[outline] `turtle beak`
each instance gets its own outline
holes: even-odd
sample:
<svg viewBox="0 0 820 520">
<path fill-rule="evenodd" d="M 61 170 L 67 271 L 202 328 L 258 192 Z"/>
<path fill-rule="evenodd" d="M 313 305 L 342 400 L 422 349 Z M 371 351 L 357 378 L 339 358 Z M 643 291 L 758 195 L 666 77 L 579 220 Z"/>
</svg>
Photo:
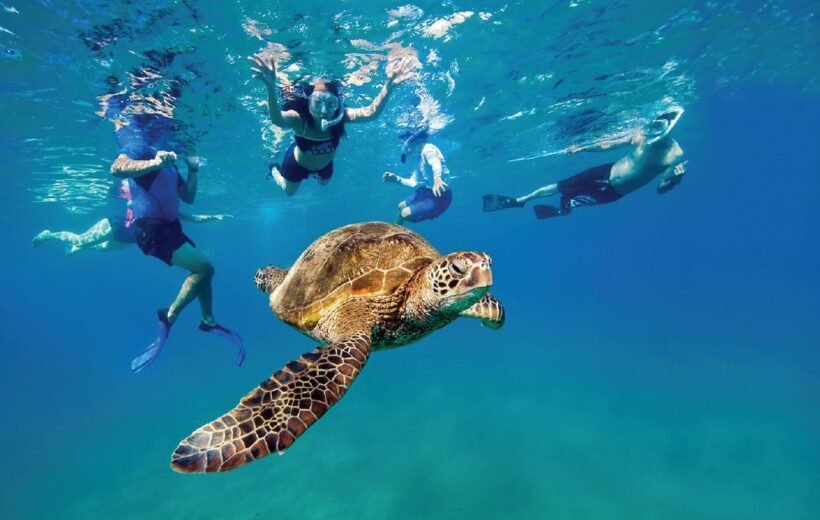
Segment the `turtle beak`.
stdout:
<svg viewBox="0 0 820 520">
<path fill-rule="evenodd" d="M 472 261 L 473 265 L 466 281 L 467 286 L 475 288 L 490 288 L 493 284 L 493 274 L 490 266 L 492 262 L 491 258 L 487 254 L 480 252 L 470 252 L 464 256 Z"/>
</svg>

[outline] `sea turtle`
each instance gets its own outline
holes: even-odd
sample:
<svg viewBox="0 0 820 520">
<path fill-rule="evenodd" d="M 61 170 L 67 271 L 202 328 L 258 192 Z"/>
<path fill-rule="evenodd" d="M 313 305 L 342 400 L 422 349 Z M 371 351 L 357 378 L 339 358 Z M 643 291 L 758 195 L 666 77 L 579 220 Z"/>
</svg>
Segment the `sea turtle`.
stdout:
<svg viewBox="0 0 820 520">
<path fill-rule="evenodd" d="M 442 256 L 421 236 L 403 226 L 377 222 L 347 225 L 325 234 L 308 247 L 289 270 L 268 266 L 257 270 L 255 281 L 260 290 L 269 294 L 270 308 L 279 318 L 324 345 L 287 364 L 243 398 L 233 410 L 197 430 L 179 444 L 172 456 L 172 469 L 187 473 L 226 471 L 275 452 L 282 452 L 343 396 L 367 361 L 371 351 L 404 345 L 415 341 L 463 316 L 479 318 L 489 328 L 500 328 L 504 321 L 503 306 L 487 292 L 492 284 L 491 258 L 483 252 L 457 252 Z"/>
</svg>

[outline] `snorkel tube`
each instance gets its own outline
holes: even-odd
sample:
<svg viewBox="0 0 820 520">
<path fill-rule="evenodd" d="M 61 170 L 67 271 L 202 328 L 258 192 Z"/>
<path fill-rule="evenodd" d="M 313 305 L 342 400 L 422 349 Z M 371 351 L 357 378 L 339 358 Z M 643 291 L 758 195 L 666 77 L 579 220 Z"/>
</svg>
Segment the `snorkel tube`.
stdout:
<svg viewBox="0 0 820 520">
<path fill-rule="evenodd" d="M 325 132 L 332 126 L 334 126 L 340 123 L 344 117 L 345 113 L 344 101 L 341 95 L 338 95 L 337 98 L 339 101 L 338 115 L 334 119 L 330 120 L 325 119 L 321 119 L 320 126 L 322 131 Z"/>
<path fill-rule="evenodd" d="M 683 114 L 685 110 L 681 107 L 677 106 L 671 108 L 653 120 L 650 125 L 651 130 L 647 128 L 646 132 L 646 144 L 650 145 L 654 144 L 668 136 Z M 657 129 L 651 127 L 661 127 Z"/>
</svg>

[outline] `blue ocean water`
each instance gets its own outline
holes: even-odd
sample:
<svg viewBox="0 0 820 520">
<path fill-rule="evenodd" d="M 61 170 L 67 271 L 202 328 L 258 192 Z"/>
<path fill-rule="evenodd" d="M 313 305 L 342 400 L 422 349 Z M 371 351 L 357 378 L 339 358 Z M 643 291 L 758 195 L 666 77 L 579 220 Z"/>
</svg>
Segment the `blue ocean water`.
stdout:
<svg viewBox="0 0 820 520">
<path fill-rule="evenodd" d="M 378 3 L 139 2 L 97 0 L 4 2 L 0 8 L 0 148 L 3 160 L 0 221 L 4 235 L 1 310 L 3 426 L 0 439 L 6 454 L 0 489 L 1 518 L 339 518 L 814 519 L 820 517 L 820 373 L 820 246 L 820 182 L 817 2 L 594 2 Z M 507 323 L 497 332 L 463 319 L 411 346 L 374 354 L 346 397 L 286 451 L 224 474 L 184 476 L 169 469 L 170 453 L 192 430 L 233 407 L 244 393 L 314 344 L 273 317 L 251 277 L 262 264 L 288 265 L 318 235 L 351 222 L 392 219 L 406 189 L 380 181 L 384 169 L 400 170 L 398 130 L 423 111 L 452 172 L 453 206 L 441 218 L 411 226 L 443 252 L 477 248 L 492 255 L 496 296 L 506 305 Z M 197 330 L 196 304 L 183 312 L 160 359 L 143 373 L 132 375 L 128 363 L 155 335 L 155 309 L 169 304 L 185 274 L 131 249 L 68 255 L 54 243 L 32 248 L 31 238 L 42 229 L 82 230 L 122 207 L 109 197 L 109 165 L 117 153 L 112 124 L 98 116 L 99 97 L 122 87 L 130 70 L 148 65 L 162 73 L 149 88 L 165 92 L 176 76 L 184 85 L 174 114 L 186 127 L 182 133 L 205 159 L 195 212 L 234 214 L 231 220 L 185 227 L 214 264 L 215 316 L 244 335 L 249 360 L 237 369 L 230 346 Z M 264 178 L 267 159 L 290 142 L 269 128 L 261 85 L 252 80 L 244 57 L 267 47 L 282 54 L 290 75 L 323 73 L 344 78 L 350 106 L 364 106 L 379 91 L 391 53 L 411 53 L 422 65 L 419 81 L 400 85 L 377 122 L 347 128 L 328 187 L 309 182 L 289 199 Z M 619 156 L 618 152 L 551 155 L 568 147 L 623 134 L 672 104 L 687 109 L 673 133 L 689 159 L 684 183 L 660 197 L 651 185 L 609 206 L 577 209 L 570 218 L 536 221 L 529 209 L 481 213 L 483 193 L 519 194 Z M 176 56 L 165 64 L 160 50 Z"/>
</svg>

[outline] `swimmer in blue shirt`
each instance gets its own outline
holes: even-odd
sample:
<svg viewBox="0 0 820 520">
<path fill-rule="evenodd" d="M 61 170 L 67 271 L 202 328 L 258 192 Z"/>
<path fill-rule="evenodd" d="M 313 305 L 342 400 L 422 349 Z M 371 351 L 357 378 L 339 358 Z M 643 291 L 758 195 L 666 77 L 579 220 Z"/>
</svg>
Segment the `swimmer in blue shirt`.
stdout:
<svg viewBox="0 0 820 520">
<path fill-rule="evenodd" d="M 104 218 L 95 223 L 87 230 L 81 233 L 76 233 L 68 231 L 57 231 L 43 230 L 34 237 L 32 242 L 35 247 L 39 247 L 44 243 L 50 241 L 60 242 L 67 245 L 66 255 L 71 255 L 81 251 L 88 251 L 109 252 L 123 249 L 136 244 L 133 225 L 133 212 L 132 208 L 127 208 L 124 215 L 113 215 Z M 221 214 L 191 214 L 180 210 L 178 214 L 180 220 L 196 223 L 227 220 L 233 218 L 233 215 Z M 127 181 L 123 181 L 122 186 L 118 191 L 118 197 L 130 200 Z"/>
<path fill-rule="evenodd" d="M 196 298 L 200 302 L 201 317 L 200 330 L 226 338 L 238 347 L 237 364 L 241 366 L 245 357 L 242 340 L 235 332 L 216 323 L 212 310 L 212 278 L 215 270 L 209 259 L 195 247 L 194 242 L 183 232 L 179 217 L 179 202 L 193 203 L 197 190 L 199 162 L 196 158 L 186 157 L 188 172 L 187 179 L 183 179 L 175 165 L 177 154 L 170 149 L 172 120 L 157 114 L 132 114 L 127 124 L 115 131 L 122 151 L 111 166 L 111 174 L 120 179 L 127 179 L 130 195 L 129 208 L 133 213 L 133 233 L 137 246 L 147 255 L 156 257 L 170 266 L 180 266 L 190 272 L 176 298 L 169 308 L 158 310 L 159 332 L 157 339 L 132 361 L 131 368 L 135 373 L 141 371 L 157 358 L 166 341 L 171 328 L 183 309 Z"/>
<path fill-rule="evenodd" d="M 428 142 L 429 130 L 424 127 L 419 129 L 403 132 L 399 137 L 403 140 L 401 160 L 403 164 L 409 160 L 414 167 L 410 177 L 404 178 L 386 170 L 383 175 L 383 181 L 398 183 L 416 190 L 399 204 L 399 214 L 396 222 L 401 224 L 405 221 L 418 222 L 438 217 L 448 209 L 452 200 L 452 192 L 444 178 L 449 178 L 449 171 L 442 153 L 438 147 Z"/>
</svg>

